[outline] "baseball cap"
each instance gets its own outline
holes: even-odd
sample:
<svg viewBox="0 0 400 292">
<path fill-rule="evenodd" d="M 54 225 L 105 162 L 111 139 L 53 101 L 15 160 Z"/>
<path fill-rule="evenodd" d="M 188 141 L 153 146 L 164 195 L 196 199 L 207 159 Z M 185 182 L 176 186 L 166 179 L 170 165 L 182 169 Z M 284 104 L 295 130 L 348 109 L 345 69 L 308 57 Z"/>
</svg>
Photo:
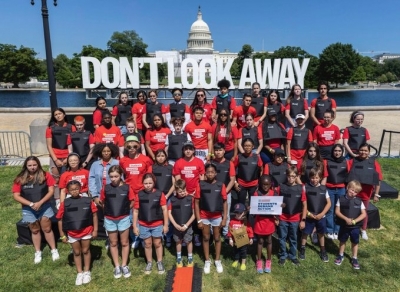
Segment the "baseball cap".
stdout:
<svg viewBox="0 0 400 292">
<path fill-rule="evenodd" d="M 234 205 L 234 213 L 244 213 L 242 212 L 246 211 L 246 206 L 245 208 L 244 204 L 240 203 L 238 203 Z"/>
<path fill-rule="evenodd" d="M 285 156 L 285 153 L 282 149 L 278 148 L 277 150 L 276 148 L 274 155 L 276 156 L 281 155 Z"/>
<path fill-rule="evenodd" d="M 131 135 L 127 137 L 125 141 L 126 142 L 135 142 L 140 144 L 140 142 L 136 136 Z"/>
<path fill-rule="evenodd" d="M 297 114 L 295 118 L 296 119 L 305 119 L 305 116 L 302 114 Z"/>
<path fill-rule="evenodd" d="M 195 148 L 193 142 L 189 140 L 185 142 L 184 141 L 182 148 L 188 147 L 192 147 L 194 149 Z"/>
</svg>

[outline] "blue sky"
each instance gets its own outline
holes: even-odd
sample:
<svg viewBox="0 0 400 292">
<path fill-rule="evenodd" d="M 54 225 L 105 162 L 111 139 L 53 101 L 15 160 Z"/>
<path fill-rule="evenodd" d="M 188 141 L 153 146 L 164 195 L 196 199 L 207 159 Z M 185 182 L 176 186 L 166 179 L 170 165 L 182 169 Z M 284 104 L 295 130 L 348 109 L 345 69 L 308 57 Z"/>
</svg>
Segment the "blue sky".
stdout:
<svg viewBox="0 0 400 292">
<path fill-rule="evenodd" d="M 371 0 L 358 1 L 344 0 L 325 1 L 305 0 L 301 1 L 287 0 L 220 1 L 202 0 L 195 1 L 181 0 L 156 1 L 152 0 L 58 0 L 58 7 L 53 7 L 53 0 L 48 0 L 50 27 L 53 56 L 63 53 L 70 57 L 75 53 L 79 53 L 84 45 L 90 45 L 106 50 L 107 42 L 114 31 L 135 30 L 148 46 L 148 51 L 178 49 L 185 49 L 191 24 L 196 20 L 198 7 L 200 4 L 204 21 L 209 25 L 214 41 L 214 49 L 221 51 L 227 49 L 233 52 L 238 52 L 244 44 L 250 44 L 257 52 L 263 49 L 267 51 L 275 50 L 282 46 L 298 46 L 314 55 L 320 54 L 325 47 L 336 42 L 349 43 L 360 52 L 383 51 L 393 53 L 400 53 L 399 19 L 400 1 L 396 0 L 375 1 Z M 30 6 L 30 0 L 2 0 L 0 23 L 1 30 L 0 43 L 31 47 L 38 53 L 38 57 L 44 58 L 45 54 L 41 8 L 41 0 L 35 0 L 35 6 Z M 363 54 L 369 56 L 374 54 Z"/>
</svg>

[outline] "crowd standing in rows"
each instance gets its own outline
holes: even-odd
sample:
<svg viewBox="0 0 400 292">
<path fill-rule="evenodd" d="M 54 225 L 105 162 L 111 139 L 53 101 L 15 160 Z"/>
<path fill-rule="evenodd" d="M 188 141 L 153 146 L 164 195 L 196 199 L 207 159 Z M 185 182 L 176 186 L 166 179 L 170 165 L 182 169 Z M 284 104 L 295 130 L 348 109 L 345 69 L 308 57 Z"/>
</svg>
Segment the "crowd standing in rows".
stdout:
<svg viewBox="0 0 400 292">
<path fill-rule="evenodd" d="M 209 104 L 205 89 L 197 90 L 191 106 L 182 101 L 183 89 L 176 88 L 171 91 L 174 101 L 168 105 L 157 102 L 157 90 L 137 91 L 137 103 L 130 105 L 127 92 L 121 92 L 116 105 L 109 112 L 105 98 L 96 98 L 96 108 L 93 114 L 94 133 L 85 130 L 85 118 L 76 116 L 71 124 L 62 108 L 53 111 L 46 133 L 47 145 L 50 157 L 50 172 L 45 172 L 36 156 L 28 157 L 14 182 L 12 190 L 15 200 L 21 203 L 23 221 L 29 223 L 35 250 L 34 262 L 39 264 L 42 259 L 40 246 L 42 230 L 50 247 L 53 261 L 59 259 L 50 220 L 54 215 L 50 202 L 56 193 L 60 235 L 62 242 L 71 244 L 77 271 L 76 285 L 89 283 L 91 279 L 90 264 L 90 240 L 97 236 L 99 224 L 103 224 L 108 236 L 107 242 L 114 267 L 114 278 L 130 277 L 131 273 L 128 265 L 129 247 L 136 248 L 143 244 L 146 259 L 145 274 L 151 273 L 153 268 L 152 247 L 155 247 L 157 272 L 161 274 L 165 272 L 162 241 L 169 247 L 176 242 L 176 267 L 193 266 L 193 246 L 203 246 L 204 274 L 211 273 L 210 241 L 214 242 L 214 264 L 218 273 L 222 273 L 221 250 L 223 241 L 233 247 L 234 259 L 232 266 L 246 270 L 248 245 L 256 244 L 256 273 L 270 273 L 272 262 L 272 235 L 277 231 L 279 242 L 279 265 L 289 261 L 296 265 L 305 258 L 307 237 L 311 236 L 314 243 L 319 243 L 321 261 L 329 262 L 324 239 L 340 240 L 340 248 L 334 263 L 339 266 L 343 260 L 345 244 L 349 237 L 352 244 L 352 267 L 359 270 L 357 255 L 360 232 L 363 239 L 368 240 L 366 211 L 370 199 L 379 200 L 379 184 L 383 177 L 378 162 L 370 157 L 369 132 L 362 126 L 364 114 L 358 110 L 351 114 L 349 127 L 342 134 L 334 122 L 336 111 L 336 101 L 328 96 L 329 85 L 322 81 L 318 86 L 319 97 L 311 102 L 311 108 L 301 94 L 301 86 L 294 84 L 284 106 L 278 90 L 270 90 L 266 97 L 260 95 L 260 84 L 252 84 L 252 94 L 244 94 L 242 104 L 237 106 L 235 98 L 229 94 L 230 81 L 222 80 L 218 83 L 219 93 Z M 251 197 L 257 196 L 277 196 L 284 196 L 281 215 L 249 215 Z M 187 260 L 183 261 L 182 246 L 187 246 Z M 304 125 L 309 117 L 313 123 L 311 130 Z M 301 233 L 301 247 L 297 247 L 299 229 Z M 121 262 L 117 245 L 121 246 Z M 266 257 L 261 253 L 266 246 Z"/>
</svg>

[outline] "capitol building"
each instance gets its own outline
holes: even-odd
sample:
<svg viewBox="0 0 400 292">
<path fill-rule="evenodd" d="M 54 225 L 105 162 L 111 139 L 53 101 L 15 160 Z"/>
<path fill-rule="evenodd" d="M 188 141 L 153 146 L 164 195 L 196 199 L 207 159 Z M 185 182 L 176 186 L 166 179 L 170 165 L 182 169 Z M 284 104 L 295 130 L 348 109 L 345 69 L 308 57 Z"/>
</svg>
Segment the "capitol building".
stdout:
<svg viewBox="0 0 400 292">
<path fill-rule="evenodd" d="M 229 61 L 227 60 L 237 58 L 237 53 L 230 52 L 226 49 L 224 52 L 214 51 L 214 43 L 209 26 L 203 19 L 202 13 L 200 7 L 199 7 L 197 15 L 197 20 L 192 24 L 189 32 L 189 36 L 187 40 L 187 48 L 183 50 L 157 51 L 148 54 L 151 57 L 162 58 L 164 62 L 169 58 L 173 58 L 175 67 L 175 76 L 179 77 L 181 72 L 180 67 L 181 62 L 186 58 L 190 58 L 194 59 L 198 62 L 205 59 L 214 59 L 215 62 L 218 59 L 222 59 L 224 65 Z M 191 68 L 188 66 L 188 75 L 191 76 Z"/>
</svg>

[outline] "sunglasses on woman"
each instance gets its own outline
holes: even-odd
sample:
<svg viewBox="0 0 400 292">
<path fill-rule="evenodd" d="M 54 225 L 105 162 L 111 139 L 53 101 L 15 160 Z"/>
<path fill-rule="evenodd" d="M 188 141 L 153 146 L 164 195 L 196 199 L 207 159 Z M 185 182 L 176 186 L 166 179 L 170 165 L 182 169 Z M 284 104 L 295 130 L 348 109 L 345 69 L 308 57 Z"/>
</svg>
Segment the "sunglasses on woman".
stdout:
<svg viewBox="0 0 400 292">
<path fill-rule="evenodd" d="M 126 148 L 129 150 L 133 149 L 137 149 L 140 147 L 136 145 L 133 146 L 127 146 Z"/>
</svg>

